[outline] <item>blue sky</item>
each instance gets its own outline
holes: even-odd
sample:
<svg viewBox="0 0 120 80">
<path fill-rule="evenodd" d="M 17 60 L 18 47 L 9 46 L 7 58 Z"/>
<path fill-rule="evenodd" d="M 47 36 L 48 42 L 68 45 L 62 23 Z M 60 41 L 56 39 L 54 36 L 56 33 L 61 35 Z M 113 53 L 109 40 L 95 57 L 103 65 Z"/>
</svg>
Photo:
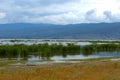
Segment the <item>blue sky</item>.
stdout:
<svg viewBox="0 0 120 80">
<path fill-rule="evenodd" d="M 120 22 L 120 0 L 0 0 L 0 23 L 42 23 L 59 24 L 70 24 L 87 23 L 92 23 L 109 22 Z"/>
</svg>

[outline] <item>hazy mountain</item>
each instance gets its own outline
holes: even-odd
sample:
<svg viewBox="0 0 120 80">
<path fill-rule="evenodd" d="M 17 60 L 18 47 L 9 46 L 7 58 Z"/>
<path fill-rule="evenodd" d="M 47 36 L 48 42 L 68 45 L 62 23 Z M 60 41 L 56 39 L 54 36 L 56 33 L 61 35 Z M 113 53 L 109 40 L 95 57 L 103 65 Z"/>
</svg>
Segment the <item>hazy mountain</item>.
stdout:
<svg viewBox="0 0 120 80">
<path fill-rule="evenodd" d="M 106 23 L 90 24 L 77 24 L 61 25 L 45 24 L 37 24 L 21 23 L 18 23 L 14 24 L 0 24 L 0 38 L 25 38 L 30 39 L 28 38 L 44 39 L 120 39 L 120 23 Z"/>
</svg>

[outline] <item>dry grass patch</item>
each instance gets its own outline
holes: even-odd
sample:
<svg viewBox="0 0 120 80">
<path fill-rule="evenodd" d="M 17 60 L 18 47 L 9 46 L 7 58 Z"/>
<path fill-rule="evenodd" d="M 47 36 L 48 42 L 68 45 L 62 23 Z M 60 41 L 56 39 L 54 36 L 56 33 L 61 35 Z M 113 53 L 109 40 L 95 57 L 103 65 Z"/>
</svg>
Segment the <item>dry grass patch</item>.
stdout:
<svg viewBox="0 0 120 80">
<path fill-rule="evenodd" d="M 0 80 L 120 80 L 120 61 L 115 61 L 117 62 L 111 61 L 104 61 L 106 62 L 100 61 L 87 61 L 80 63 L 58 64 L 49 65 L 33 66 L 21 66 L 15 67 L 16 66 L 5 67 L 8 69 L 0 69 Z"/>
</svg>

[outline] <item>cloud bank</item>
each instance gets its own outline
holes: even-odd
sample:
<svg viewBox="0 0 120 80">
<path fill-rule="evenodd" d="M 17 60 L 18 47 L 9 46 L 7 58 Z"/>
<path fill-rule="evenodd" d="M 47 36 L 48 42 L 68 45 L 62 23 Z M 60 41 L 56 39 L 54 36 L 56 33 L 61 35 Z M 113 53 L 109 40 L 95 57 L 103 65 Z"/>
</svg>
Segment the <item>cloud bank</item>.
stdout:
<svg viewBox="0 0 120 80">
<path fill-rule="evenodd" d="M 42 23 L 59 24 L 69 24 L 86 23 L 92 23 L 109 22 L 120 22 L 120 0 L 0 0 L 0 23 Z"/>
</svg>

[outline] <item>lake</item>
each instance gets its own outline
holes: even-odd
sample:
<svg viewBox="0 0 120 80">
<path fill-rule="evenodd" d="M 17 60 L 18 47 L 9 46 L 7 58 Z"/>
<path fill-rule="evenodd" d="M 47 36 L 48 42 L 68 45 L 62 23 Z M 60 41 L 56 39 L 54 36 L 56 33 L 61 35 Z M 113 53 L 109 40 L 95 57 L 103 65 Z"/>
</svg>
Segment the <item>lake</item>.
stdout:
<svg viewBox="0 0 120 80">
<path fill-rule="evenodd" d="M 102 43 L 93 44 L 89 42 L 79 42 L 73 41 L 61 42 L 46 42 L 40 40 L 24 41 L 23 40 L 18 42 L 7 40 L 6 41 L 4 40 L 2 41 L 1 39 L 0 44 L 1 42 L 0 55 L 0 62 L 6 62 L 15 60 L 16 61 L 20 62 L 25 61 L 24 65 L 25 64 L 45 64 L 49 62 L 50 61 L 55 62 L 70 61 L 79 60 L 83 60 L 97 58 L 104 58 L 109 57 L 107 58 L 114 57 L 119 57 L 120 55 L 120 44 L 100 44 Z M 23 44 L 22 47 L 23 48 L 21 48 L 21 44 Z M 20 46 L 13 46 L 15 45 L 20 45 Z M 6 48 L 6 45 L 10 45 L 8 46 Z M 41 45 L 45 47 L 40 47 Z M 62 46 L 57 46 L 59 45 L 64 45 Z M 47 46 L 45 46 L 46 44 L 47 43 Z M 22 49 L 23 49 L 23 51 L 21 50 Z M 72 46 L 71 44 L 72 42 Z M 71 45 L 68 45 L 69 44 Z M 28 46 L 25 46 L 26 45 Z M 62 48 L 59 48 L 60 47 Z"/>
</svg>

